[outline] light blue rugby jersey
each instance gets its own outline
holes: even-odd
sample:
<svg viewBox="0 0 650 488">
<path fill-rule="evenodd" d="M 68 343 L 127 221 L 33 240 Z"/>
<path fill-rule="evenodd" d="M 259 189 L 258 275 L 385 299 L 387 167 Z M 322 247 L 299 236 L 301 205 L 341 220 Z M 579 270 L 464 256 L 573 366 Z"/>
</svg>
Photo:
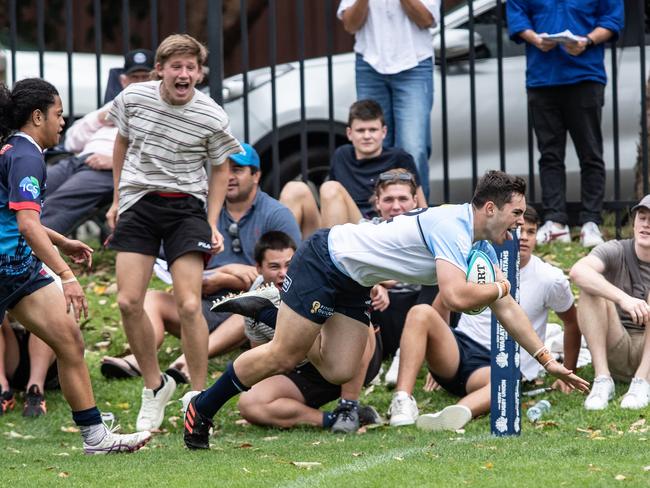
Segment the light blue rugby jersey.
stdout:
<svg viewBox="0 0 650 488">
<path fill-rule="evenodd" d="M 446 205 L 424 209 L 417 209 L 381 223 L 346 224 L 333 227 L 329 233 L 328 244 L 331 259 L 340 271 L 364 286 L 372 286 L 385 280 L 397 280 L 414 284 L 433 285 L 437 284 L 435 260 L 442 259 L 453 264 L 466 273 L 468 256 L 472 248 L 478 248 L 484 251 L 496 265 L 497 261 L 496 253 L 488 241 L 473 242 L 473 215 L 470 203 L 460 205 Z"/>
</svg>

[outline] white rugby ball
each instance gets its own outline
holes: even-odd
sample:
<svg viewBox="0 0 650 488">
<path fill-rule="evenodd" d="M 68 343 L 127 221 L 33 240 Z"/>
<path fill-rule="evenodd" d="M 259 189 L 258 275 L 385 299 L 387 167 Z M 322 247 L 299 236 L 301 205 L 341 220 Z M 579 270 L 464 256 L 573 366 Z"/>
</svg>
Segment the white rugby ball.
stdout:
<svg viewBox="0 0 650 488">
<path fill-rule="evenodd" d="M 495 270 L 492 262 L 486 253 L 477 249 L 472 249 L 468 257 L 468 266 L 466 278 L 466 281 L 480 284 L 491 283 L 495 281 Z M 483 312 L 488 307 L 486 306 L 466 311 L 464 312 L 470 315 L 477 315 Z"/>
</svg>

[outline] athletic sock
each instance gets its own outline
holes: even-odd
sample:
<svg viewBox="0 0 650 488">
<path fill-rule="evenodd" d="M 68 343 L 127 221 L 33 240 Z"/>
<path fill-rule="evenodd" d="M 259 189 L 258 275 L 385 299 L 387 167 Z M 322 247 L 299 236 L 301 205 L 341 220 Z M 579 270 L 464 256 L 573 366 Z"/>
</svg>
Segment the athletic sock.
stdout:
<svg viewBox="0 0 650 488">
<path fill-rule="evenodd" d="M 331 412 L 329 412 L 325 411 L 324 413 L 323 411 L 323 416 L 322 425 L 324 429 L 330 429 L 334 423 L 336 419 L 336 416 Z"/>
<path fill-rule="evenodd" d="M 265 308 L 260 311 L 257 316 L 257 321 L 261 322 L 274 329 L 276 328 L 276 325 L 278 310 L 274 305 L 269 307 Z"/>
<path fill-rule="evenodd" d="M 88 409 L 79 411 L 73 411 L 72 414 L 73 420 L 77 426 L 79 426 L 82 437 L 85 442 L 90 445 L 95 445 L 102 441 L 105 435 L 107 430 L 102 421 L 101 415 L 97 407 L 95 406 Z"/>
<path fill-rule="evenodd" d="M 341 398 L 339 401 L 339 405 L 344 406 L 350 406 L 353 410 L 357 410 L 359 405 L 359 404 L 357 400 L 348 400 Z"/>
<path fill-rule="evenodd" d="M 161 374 L 161 382 L 158 388 L 153 389 L 154 397 L 165 385 L 166 381 L 164 375 Z"/>
<path fill-rule="evenodd" d="M 198 412 L 205 416 L 212 418 L 225 403 L 231 398 L 242 392 L 249 390 L 250 388 L 242 384 L 236 375 L 233 366 L 232 362 L 227 365 L 226 369 L 222 375 L 211 387 L 204 391 L 196 397 L 195 405 Z"/>
</svg>

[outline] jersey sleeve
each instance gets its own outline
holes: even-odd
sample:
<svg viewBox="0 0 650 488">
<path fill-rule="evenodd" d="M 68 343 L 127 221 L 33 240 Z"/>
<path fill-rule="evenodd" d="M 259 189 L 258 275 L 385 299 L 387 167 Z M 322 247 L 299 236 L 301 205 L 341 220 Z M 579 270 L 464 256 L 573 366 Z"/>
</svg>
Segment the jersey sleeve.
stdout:
<svg viewBox="0 0 650 488">
<path fill-rule="evenodd" d="M 111 108 L 107 116 L 107 119 L 112 121 L 118 129 L 119 134 L 124 137 L 128 138 L 129 134 L 129 115 L 127 105 L 125 99 L 126 95 L 128 92 L 128 88 L 127 88 L 115 97 Z"/>
<path fill-rule="evenodd" d="M 16 157 L 9 172 L 8 182 L 9 188 L 9 200 L 8 205 L 10 209 L 15 211 L 24 210 L 30 210 L 41 211 L 45 178 L 45 165 L 42 159 L 36 155 L 25 155 Z"/>
<path fill-rule="evenodd" d="M 568 310 L 574 302 L 574 298 L 570 288 L 569 282 L 560 269 L 549 266 L 549 276 L 545 296 L 545 306 L 556 312 L 564 312 Z"/>
<path fill-rule="evenodd" d="M 461 229 L 452 222 L 441 222 L 432 229 L 425 238 L 426 244 L 436 260 L 441 259 L 447 261 L 456 266 L 464 272 L 467 272 L 467 258 L 471 245 L 469 236 L 465 236 Z"/>
<path fill-rule="evenodd" d="M 211 165 L 216 166 L 224 163 L 230 155 L 241 153 L 245 152 L 238 141 L 230 134 L 229 121 L 224 113 L 225 120 L 220 123 L 221 127 L 213 132 L 208 139 L 207 150 L 207 155 Z"/>
</svg>

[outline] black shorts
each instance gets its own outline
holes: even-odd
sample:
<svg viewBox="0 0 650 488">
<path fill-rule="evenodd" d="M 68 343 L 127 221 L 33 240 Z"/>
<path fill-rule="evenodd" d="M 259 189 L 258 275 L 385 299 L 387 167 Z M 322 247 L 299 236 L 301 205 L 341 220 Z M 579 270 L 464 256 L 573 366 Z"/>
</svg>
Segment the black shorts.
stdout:
<svg viewBox="0 0 650 488">
<path fill-rule="evenodd" d="M 30 375 L 31 369 L 29 351 L 29 342 L 30 332 L 23 330 L 14 330 L 19 350 L 19 362 L 16 369 L 13 373 L 8 372 L 10 387 L 15 390 L 26 390 Z M 54 390 L 60 388 L 58 374 L 57 362 L 55 360 L 47 371 L 44 386 L 46 390 Z"/>
<path fill-rule="evenodd" d="M 306 241 L 302 244 L 293 257 L 281 291 L 282 302 L 289 306 L 295 312 L 311 321 L 322 324 L 335 313 L 340 313 L 367 325 L 370 323 L 370 288 L 361 285 L 339 271 L 330 258 L 328 247 L 328 239 L 329 229 L 321 229 L 315 233 Z"/>
<path fill-rule="evenodd" d="M 432 372 L 431 373 L 434 379 L 448 392 L 459 397 L 463 397 L 467 395 L 466 387 L 468 378 L 477 370 L 484 367 L 490 367 L 491 363 L 491 351 L 460 331 L 452 330 L 458 346 L 459 352 L 459 365 L 455 376 L 450 379 L 441 378 Z"/>
<path fill-rule="evenodd" d="M 209 333 L 211 333 L 227 319 L 233 314 L 229 312 L 212 312 L 211 310 L 214 301 L 220 298 L 228 292 L 223 291 L 225 293 L 211 296 L 202 297 L 202 312 L 207 322 Z"/>
<path fill-rule="evenodd" d="M 305 404 L 310 407 L 317 409 L 326 404 L 340 397 L 341 391 L 341 385 L 336 385 L 329 382 L 324 378 L 312 363 L 307 362 L 285 375 L 297 386 L 305 399 Z M 382 358 L 382 347 L 380 334 L 376 334 L 376 347 L 372 358 L 369 364 L 364 383 L 366 385 L 376 377 L 380 370 Z"/>
<path fill-rule="evenodd" d="M 43 263 L 34 257 L 33 262 L 28 271 L 21 275 L 15 276 L 4 276 L 0 277 L 0 322 L 3 318 L 6 311 L 14 307 L 25 297 L 33 293 L 39 289 L 55 281 L 43 268 Z"/>
<path fill-rule="evenodd" d="M 190 252 L 204 253 L 207 260 L 211 249 L 211 232 L 203 202 L 192 196 L 172 197 L 164 197 L 154 193 L 148 193 L 120 215 L 114 232 L 109 244 L 109 248 L 122 252 L 130 252 L 158 257 L 161 243 L 169 266 L 179 257 Z"/>
</svg>

